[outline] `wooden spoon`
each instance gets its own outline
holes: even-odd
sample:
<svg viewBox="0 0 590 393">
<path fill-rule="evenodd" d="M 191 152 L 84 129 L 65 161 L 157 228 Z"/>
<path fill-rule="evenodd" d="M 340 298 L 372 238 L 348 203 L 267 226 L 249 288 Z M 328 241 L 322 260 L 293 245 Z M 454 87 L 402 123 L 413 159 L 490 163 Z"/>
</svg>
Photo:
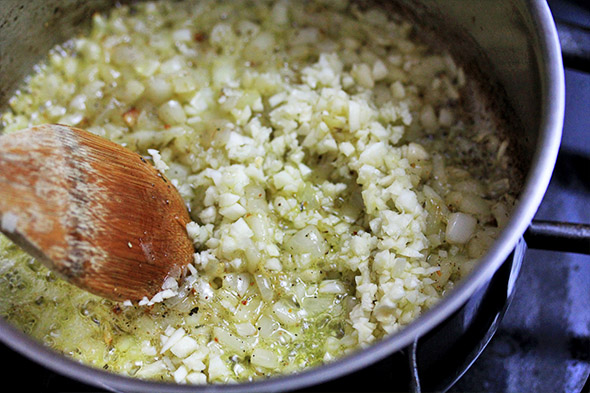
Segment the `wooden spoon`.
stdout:
<svg viewBox="0 0 590 393">
<path fill-rule="evenodd" d="M 0 210 L 2 232 L 18 245 L 70 282 L 92 293 L 117 301 L 129 300 L 135 301 L 152 296 L 161 290 L 164 280 L 169 277 L 179 278 L 190 261 L 194 250 L 186 231 L 186 224 L 191 220 L 183 201 L 174 186 L 139 154 L 132 152 L 117 144 L 83 130 L 61 125 L 42 125 L 0 137 Z"/>
</svg>

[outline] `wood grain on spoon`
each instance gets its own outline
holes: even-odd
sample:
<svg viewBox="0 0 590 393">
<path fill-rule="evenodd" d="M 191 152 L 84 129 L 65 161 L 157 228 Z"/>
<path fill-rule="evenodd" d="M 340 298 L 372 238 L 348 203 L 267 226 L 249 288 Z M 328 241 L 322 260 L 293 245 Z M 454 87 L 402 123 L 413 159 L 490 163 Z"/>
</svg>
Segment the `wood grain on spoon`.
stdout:
<svg viewBox="0 0 590 393">
<path fill-rule="evenodd" d="M 191 220 L 183 201 L 172 184 L 141 156 L 117 144 L 83 130 L 61 125 L 42 125 L 0 137 L 0 214 L 2 218 L 2 231 L 12 240 L 70 282 L 92 293 L 114 300 L 139 300 L 159 292 L 166 278 L 180 276 L 192 257 L 194 250 L 186 231 L 186 224 Z"/>
</svg>

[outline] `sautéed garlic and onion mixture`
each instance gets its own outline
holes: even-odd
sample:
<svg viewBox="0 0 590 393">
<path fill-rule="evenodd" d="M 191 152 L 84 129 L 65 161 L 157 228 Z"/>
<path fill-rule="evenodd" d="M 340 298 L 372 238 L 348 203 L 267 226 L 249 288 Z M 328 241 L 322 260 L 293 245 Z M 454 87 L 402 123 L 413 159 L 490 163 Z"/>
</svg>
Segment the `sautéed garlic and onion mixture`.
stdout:
<svg viewBox="0 0 590 393">
<path fill-rule="evenodd" d="M 87 364 L 135 377 L 197 384 L 250 380 L 279 373 L 290 373 L 321 364 L 368 345 L 402 328 L 433 305 L 468 273 L 497 236 L 514 205 L 518 184 L 506 150 L 510 147 L 486 111 L 470 101 L 478 96 L 477 86 L 447 52 L 437 52 L 417 39 L 414 25 L 387 15 L 383 10 L 358 7 L 345 1 L 150 2 L 114 8 L 109 15 L 94 14 L 91 31 L 54 48 L 9 102 L 9 108 L 0 118 L 5 134 L 40 123 L 58 123 L 81 127 L 145 155 L 177 186 L 194 220 L 186 228 L 195 245 L 194 261 L 181 282 L 166 282 L 161 293 L 137 304 L 110 302 L 67 284 L 3 237 L 0 241 L 0 314 L 25 332 L 53 348 Z"/>
</svg>

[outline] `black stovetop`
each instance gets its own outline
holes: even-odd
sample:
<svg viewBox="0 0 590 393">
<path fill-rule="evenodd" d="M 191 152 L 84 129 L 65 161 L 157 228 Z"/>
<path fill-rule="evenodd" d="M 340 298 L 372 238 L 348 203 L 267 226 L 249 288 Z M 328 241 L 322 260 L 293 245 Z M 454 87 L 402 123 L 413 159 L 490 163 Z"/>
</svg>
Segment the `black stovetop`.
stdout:
<svg viewBox="0 0 590 393">
<path fill-rule="evenodd" d="M 516 286 L 513 300 L 491 342 L 463 377 L 451 388 L 450 392 L 581 392 L 590 372 L 590 256 L 532 250 L 528 250 Z M 562 144 L 553 177 L 543 202 L 536 216 L 537 219 L 590 223 L 590 114 L 590 75 L 566 69 L 566 117 Z M 21 391 L 44 392 L 98 392 L 97 388 L 84 385 L 48 371 L 0 344 L 0 356 L 8 362 L 3 366 L 4 376 L 27 375 L 17 381 Z M 555 17 L 590 26 L 590 3 L 586 0 L 548 0 Z M 364 392 L 389 391 L 388 387 L 381 384 L 379 379 L 364 379 L 362 370 L 359 374 L 359 384 Z M 366 375 L 375 375 L 374 371 L 368 371 Z M 351 390 L 361 390 L 351 386 Z"/>
</svg>

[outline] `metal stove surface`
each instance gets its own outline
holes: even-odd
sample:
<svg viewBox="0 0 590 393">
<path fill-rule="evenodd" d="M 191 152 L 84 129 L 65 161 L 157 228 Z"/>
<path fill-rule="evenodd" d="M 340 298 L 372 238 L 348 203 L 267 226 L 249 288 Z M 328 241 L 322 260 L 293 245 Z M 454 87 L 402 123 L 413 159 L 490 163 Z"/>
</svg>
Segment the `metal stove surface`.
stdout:
<svg viewBox="0 0 590 393">
<path fill-rule="evenodd" d="M 590 372 L 590 256 L 530 250 L 526 255 L 513 300 L 493 339 L 472 366 L 450 390 L 454 393 L 465 392 L 560 392 L 575 393 L 588 390 L 588 385 L 584 388 Z M 566 69 L 566 118 L 562 145 L 554 174 L 545 198 L 537 214 L 536 219 L 590 223 L 590 75 Z M 84 385 L 46 370 L 0 344 L 0 355 L 6 360 L 3 375 L 27 375 L 18 379 L 19 388 L 24 391 L 43 392 L 98 392 L 97 388 Z M 585 0 L 548 0 L 555 17 L 590 26 L 590 4 Z M 375 377 L 388 370 L 381 364 L 377 364 L 357 373 L 358 383 L 349 385 L 349 391 L 377 392 L 390 391 L 386 383 L 389 378 Z M 342 384 L 335 382 L 333 391 L 342 391 Z M 322 386 L 322 391 L 330 391 L 331 384 Z"/>
</svg>

